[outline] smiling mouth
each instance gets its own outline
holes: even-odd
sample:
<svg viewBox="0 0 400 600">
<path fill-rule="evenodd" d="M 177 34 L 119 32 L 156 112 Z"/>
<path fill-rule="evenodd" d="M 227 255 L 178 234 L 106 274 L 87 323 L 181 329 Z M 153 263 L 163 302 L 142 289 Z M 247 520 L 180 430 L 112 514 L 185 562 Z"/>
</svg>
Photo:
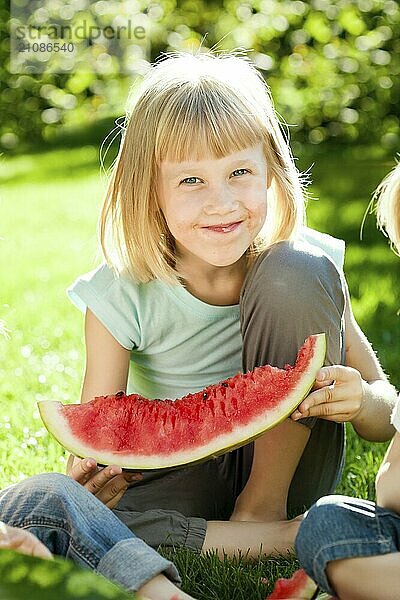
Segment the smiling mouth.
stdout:
<svg viewBox="0 0 400 600">
<path fill-rule="evenodd" d="M 241 225 L 242 221 L 238 221 L 231 223 L 214 225 L 205 227 L 203 228 L 205 229 L 220 233 L 228 233 L 233 231 L 236 229 Z"/>
</svg>

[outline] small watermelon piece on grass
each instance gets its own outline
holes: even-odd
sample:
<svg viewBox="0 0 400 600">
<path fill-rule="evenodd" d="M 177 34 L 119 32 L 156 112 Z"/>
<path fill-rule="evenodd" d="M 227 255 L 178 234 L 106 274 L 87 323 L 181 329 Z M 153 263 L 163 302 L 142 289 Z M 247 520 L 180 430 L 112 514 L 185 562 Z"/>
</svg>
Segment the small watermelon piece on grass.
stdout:
<svg viewBox="0 0 400 600">
<path fill-rule="evenodd" d="M 47 429 L 65 448 L 78 457 L 94 457 L 100 465 L 115 464 L 127 469 L 138 470 L 165 468 L 202 461 L 246 444 L 286 419 L 295 409 L 312 388 L 317 372 L 325 361 L 325 334 L 309 336 L 300 349 L 294 366 L 287 365 L 282 369 L 266 365 L 245 374 L 240 373 L 218 384 L 211 385 L 199 392 L 187 395 L 176 400 L 149 400 L 136 394 L 126 395 L 122 392 L 115 395 L 98 397 L 87 403 L 64 405 L 59 402 L 43 401 L 38 403 L 41 417 Z"/>
<path fill-rule="evenodd" d="M 265 600 L 310 600 L 318 597 L 318 586 L 306 573 L 303 569 L 298 569 L 290 579 L 281 578 L 277 580 L 273 592 Z"/>
</svg>

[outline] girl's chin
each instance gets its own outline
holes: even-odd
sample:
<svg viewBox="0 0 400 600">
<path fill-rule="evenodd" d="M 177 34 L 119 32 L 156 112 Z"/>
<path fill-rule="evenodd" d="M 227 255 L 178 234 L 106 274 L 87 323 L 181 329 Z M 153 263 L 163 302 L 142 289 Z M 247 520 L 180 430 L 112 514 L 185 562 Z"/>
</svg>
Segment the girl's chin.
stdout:
<svg viewBox="0 0 400 600">
<path fill-rule="evenodd" d="M 225 267 L 229 267 L 236 264 L 244 257 L 245 251 L 242 254 L 238 255 L 222 257 L 218 257 L 214 256 L 210 257 L 203 257 L 203 261 L 208 264 L 212 267 L 220 268 Z"/>
<path fill-rule="evenodd" d="M 182 262 L 183 263 L 195 263 L 207 265 L 217 268 L 228 267 L 233 265 L 244 258 L 245 254 L 248 249 L 247 245 L 243 244 L 242 247 L 232 251 L 232 249 L 217 249 L 207 248 L 207 244 L 203 244 L 202 247 L 193 248 L 189 249 L 181 246 L 178 250 L 177 254 Z"/>
</svg>

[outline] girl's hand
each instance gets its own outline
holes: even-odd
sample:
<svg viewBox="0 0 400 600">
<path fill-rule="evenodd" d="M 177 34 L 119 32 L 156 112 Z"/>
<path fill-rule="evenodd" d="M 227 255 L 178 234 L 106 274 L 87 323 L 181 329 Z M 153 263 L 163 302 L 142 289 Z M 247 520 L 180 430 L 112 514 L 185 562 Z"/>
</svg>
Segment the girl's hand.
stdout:
<svg viewBox="0 0 400 600">
<path fill-rule="evenodd" d="M 45 559 L 52 559 L 53 557 L 51 553 L 45 545 L 35 536 L 26 530 L 9 526 L 0 521 L 0 549 L 10 549 L 15 551 Z"/>
<path fill-rule="evenodd" d="M 109 508 L 114 508 L 118 503 L 127 489 L 130 482 L 142 479 L 142 475 L 139 473 L 124 472 L 118 465 L 110 465 L 103 468 L 99 468 L 96 461 L 92 458 L 79 459 L 71 455 L 68 461 L 67 474 L 94 495 Z"/>
<path fill-rule="evenodd" d="M 301 403 L 291 416 L 292 420 L 296 420 L 307 417 L 317 417 L 337 422 L 353 421 L 358 416 L 362 409 L 366 395 L 366 382 L 363 380 L 359 371 L 353 368 L 339 365 L 334 365 L 321 368 L 317 375 L 316 381 L 313 388 L 314 391 Z"/>
</svg>

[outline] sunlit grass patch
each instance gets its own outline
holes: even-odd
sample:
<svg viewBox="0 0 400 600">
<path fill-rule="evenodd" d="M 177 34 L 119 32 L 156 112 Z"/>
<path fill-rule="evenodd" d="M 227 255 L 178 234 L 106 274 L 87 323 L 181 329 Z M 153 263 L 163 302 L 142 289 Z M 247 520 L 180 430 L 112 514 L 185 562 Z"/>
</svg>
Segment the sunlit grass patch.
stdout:
<svg viewBox="0 0 400 600">
<path fill-rule="evenodd" d="M 86 173 L 99 171 L 99 150 L 96 146 L 87 145 L 79 148 L 69 149 L 63 149 L 61 148 L 48 151 L 39 152 L 35 154 L 26 154 L 13 157 L 12 159 L 5 157 L 0 157 L 0 180 L 4 183 L 8 183 L 19 187 L 24 180 L 28 182 L 41 182 L 48 184 L 55 180 L 69 180 L 72 178 L 84 179 Z"/>
</svg>

